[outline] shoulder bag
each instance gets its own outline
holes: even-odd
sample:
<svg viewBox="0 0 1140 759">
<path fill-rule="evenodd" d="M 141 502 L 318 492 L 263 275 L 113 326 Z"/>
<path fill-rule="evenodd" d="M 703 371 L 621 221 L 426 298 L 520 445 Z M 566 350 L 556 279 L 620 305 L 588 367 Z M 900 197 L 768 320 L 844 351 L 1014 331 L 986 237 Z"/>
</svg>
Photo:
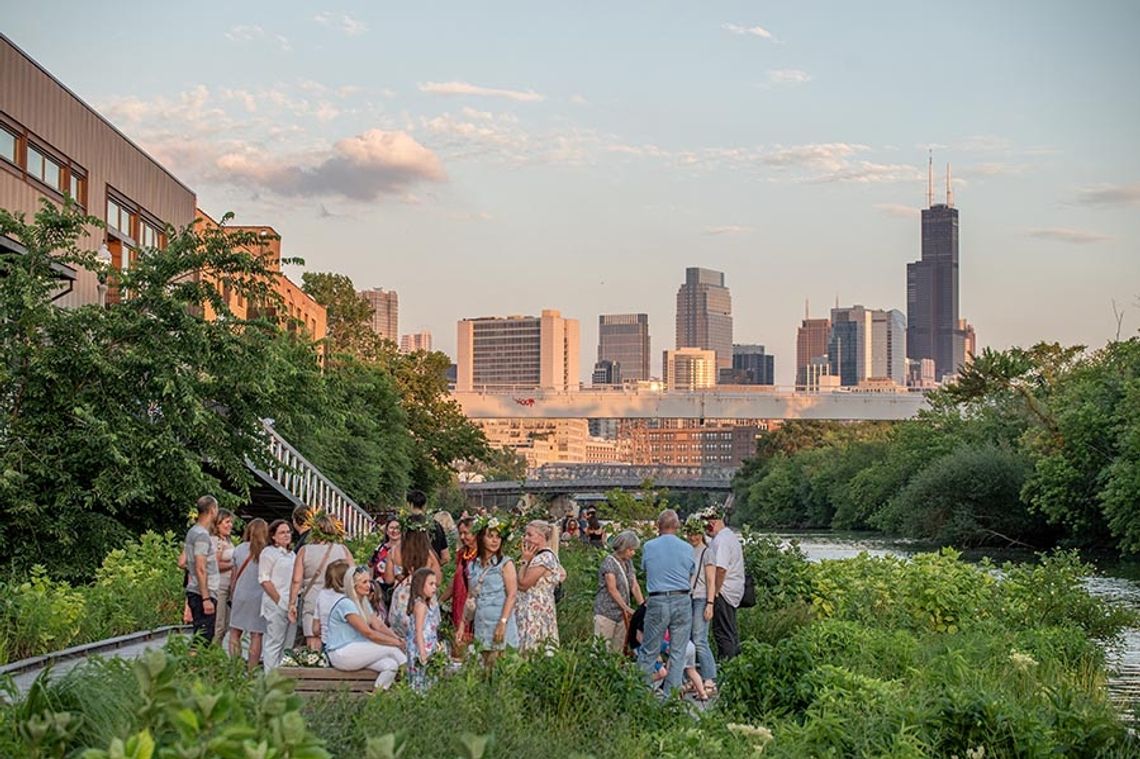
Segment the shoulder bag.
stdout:
<svg viewBox="0 0 1140 759">
<path fill-rule="evenodd" d="M 488 566 L 482 573 L 466 599 L 463 610 L 463 620 L 466 626 L 471 624 L 474 620 L 476 614 L 477 604 L 477 598 L 480 593 L 483 582 L 490 568 Z"/>
</svg>

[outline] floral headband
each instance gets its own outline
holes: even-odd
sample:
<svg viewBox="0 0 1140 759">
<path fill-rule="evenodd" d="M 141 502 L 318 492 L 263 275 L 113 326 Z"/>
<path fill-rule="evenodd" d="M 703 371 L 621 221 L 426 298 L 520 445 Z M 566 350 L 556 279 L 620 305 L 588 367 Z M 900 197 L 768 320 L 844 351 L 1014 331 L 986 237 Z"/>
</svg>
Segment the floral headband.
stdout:
<svg viewBox="0 0 1140 759">
<path fill-rule="evenodd" d="M 311 539 L 320 542 L 339 542 L 344 539 L 346 532 L 342 521 L 323 508 L 313 507 L 307 511 L 304 525 L 310 532 Z M 326 532 L 322 527 L 322 523 L 327 519 L 332 523 L 332 532 Z"/>
<path fill-rule="evenodd" d="M 398 518 L 402 532 L 425 532 L 429 530 L 430 526 L 430 522 L 427 516 L 423 514 L 411 514 L 407 512 L 401 511 L 397 518 Z"/>
<path fill-rule="evenodd" d="M 493 530 L 498 532 L 501 537 L 506 540 L 510 532 L 511 526 L 509 519 L 498 515 L 483 515 L 476 518 L 472 527 L 473 531 L 477 533 Z"/>
</svg>

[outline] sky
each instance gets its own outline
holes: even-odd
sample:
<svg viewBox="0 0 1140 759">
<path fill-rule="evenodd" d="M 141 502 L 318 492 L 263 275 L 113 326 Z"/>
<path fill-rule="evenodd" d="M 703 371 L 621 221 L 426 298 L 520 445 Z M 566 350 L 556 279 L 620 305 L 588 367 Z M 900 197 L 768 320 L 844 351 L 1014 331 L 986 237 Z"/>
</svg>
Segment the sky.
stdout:
<svg viewBox="0 0 1140 759">
<path fill-rule="evenodd" d="M 929 150 L 934 152 L 937 202 L 944 198 L 945 165 L 952 162 L 955 205 L 960 209 L 961 315 L 976 327 L 980 346 L 1002 348 L 1045 340 L 1100 346 L 1116 334 L 1115 301 L 1125 337 L 1140 329 L 1140 54 L 1135 43 L 1140 3 L 1133 0 L 963 0 L 953 3 L 829 0 L 726 2 L 300 2 L 248 0 L 178 4 L 115 0 L 41 0 L 5 8 L 0 30 L 197 192 L 199 207 L 216 218 L 232 210 L 239 224 L 271 224 L 282 236 L 283 255 L 304 258 L 306 271 L 342 271 L 361 289 L 380 287 L 399 291 L 401 333 L 429 329 L 437 348 L 454 356 L 457 319 L 556 310 L 580 320 L 583 380 L 595 361 L 599 313 L 648 312 L 655 372 L 674 341 L 675 298 L 687 265 L 723 270 L 733 298 L 735 343 L 763 343 L 776 357 L 777 384 L 793 381 L 796 328 L 806 312 L 823 317 L 834 303 L 906 310 L 905 263 L 918 259 Z"/>
</svg>

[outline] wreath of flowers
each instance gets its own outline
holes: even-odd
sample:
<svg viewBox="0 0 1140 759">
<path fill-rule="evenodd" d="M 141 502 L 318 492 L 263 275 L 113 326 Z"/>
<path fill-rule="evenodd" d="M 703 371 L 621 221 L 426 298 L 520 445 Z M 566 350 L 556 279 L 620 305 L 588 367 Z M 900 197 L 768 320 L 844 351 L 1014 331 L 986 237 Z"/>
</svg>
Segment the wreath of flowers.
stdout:
<svg viewBox="0 0 1140 759">
<path fill-rule="evenodd" d="M 699 534 L 703 535 L 705 532 L 705 522 L 699 514 L 691 514 L 685 521 L 683 525 L 683 531 L 685 535 L 694 535 Z"/>
<path fill-rule="evenodd" d="M 309 539 L 315 542 L 330 543 L 341 542 L 345 539 L 346 531 L 342 521 L 324 508 L 312 507 L 307 512 L 304 526 L 311 531 Z M 322 529 L 321 524 L 326 516 L 333 524 L 333 532 L 329 533 Z"/>
<path fill-rule="evenodd" d="M 510 521 L 506 516 L 492 515 L 481 515 L 475 519 L 472 528 L 476 533 L 492 530 L 496 530 L 504 541 L 508 539 L 512 526 Z"/>
<path fill-rule="evenodd" d="M 430 529 L 432 521 L 426 514 L 414 514 L 405 510 L 401 510 L 397 516 L 402 532 L 425 532 Z"/>
</svg>

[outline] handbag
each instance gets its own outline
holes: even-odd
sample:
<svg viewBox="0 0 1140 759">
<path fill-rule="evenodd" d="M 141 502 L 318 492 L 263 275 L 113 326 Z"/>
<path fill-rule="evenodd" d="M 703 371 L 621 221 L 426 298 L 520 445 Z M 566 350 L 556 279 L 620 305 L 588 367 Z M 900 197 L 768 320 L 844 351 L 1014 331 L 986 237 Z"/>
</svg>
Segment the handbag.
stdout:
<svg viewBox="0 0 1140 759">
<path fill-rule="evenodd" d="M 296 617 L 299 622 L 303 618 L 304 600 L 319 578 L 323 578 L 323 573 L 334 543 L 329 543 L 316 572 L 298 596 L 296 603 Z"/>
<path fill-rule="evenodd" d="M 252 558 L 252 553 L 246 556 L 246 558 L 238 570 L 232 581 L 230 593 L 227 594 L 226 605 L 228 607 L 232 607 L 232 599 L 233 593 L 242 574 Z"/>
<path fill-rule="evenodd" d="M 463 620 L 466 626 L 471 624 L 474 620 L 476 614 L 477 604 L 477 598 L 481 590 L 482 584 L 488 572 L 485 570 L 465 600 L 463 611 Z"/>
</svg>

